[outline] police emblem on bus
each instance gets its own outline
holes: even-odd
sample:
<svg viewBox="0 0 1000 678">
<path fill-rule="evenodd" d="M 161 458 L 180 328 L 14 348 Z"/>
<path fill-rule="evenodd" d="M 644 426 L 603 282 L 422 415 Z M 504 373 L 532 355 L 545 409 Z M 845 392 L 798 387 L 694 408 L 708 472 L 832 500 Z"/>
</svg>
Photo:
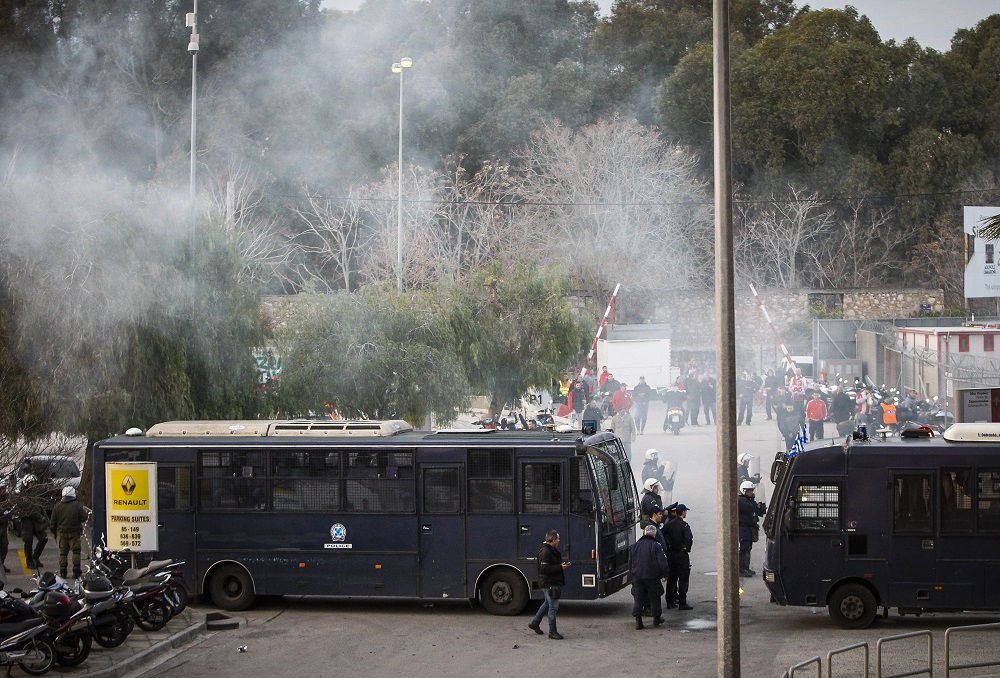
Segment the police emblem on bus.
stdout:
<svg viewBox="0 0 1000 678">
<path fill-rule="evenodd" d="M 337 523 L 330 527 L 330 535 L 333 543 L 324 544 L 324 548 L 333 549 L 351 548 L 352 544 L 346 544 L 347 531 L 345 526 L 339 523 Z"/>
</svg>

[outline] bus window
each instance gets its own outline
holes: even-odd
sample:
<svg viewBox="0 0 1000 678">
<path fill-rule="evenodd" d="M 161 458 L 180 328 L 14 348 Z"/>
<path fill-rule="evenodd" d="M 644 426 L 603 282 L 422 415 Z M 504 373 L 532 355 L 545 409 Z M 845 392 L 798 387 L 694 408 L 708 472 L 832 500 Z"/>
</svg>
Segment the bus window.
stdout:
<svg viewBox="0 0 1000 678">
<path fill-rule="evenodd" d="M 791 508 L 791 530 L 798 532 L 839 532 L 840 528 L 839 504 L 840 486 L 833 484 L 816 484 L 804 483 L 799 485 L 796 492 L 796 500 Z"/>
<path fill-rule="evenodd" d="M 405 452 L 380 450 L 354 450 L 343 453 L 345 468 L 344 511 L 375 513 L 412 513 L 415 507 L 414 494 L 413 454 L 410 450 Z"/>
<path fill-rule="evenodd" d="M 267 504 L 266 479 L 267 466 L 266 461 L 267 453 L 260 451 L 200 451 L 198 459 L 198 468 L 199 504 L 202 509 L 219 509 L 264 510 Z"/>
<path fill-rule="evenodd" d="M 594 511 L 594 496 L 588 466 L 578 457 L 570 460 L 570 511 L 575 515 L 592 516 Z"/>
<path fill-rule="evenodd" d="M 970 533 L 975 531 L 975 516 L 971 494 L 974 489 L 972 485 L 973 472 L 971 468 L 946 468 L 941 470 L 941 492 L 940 519 L 941 531 L 945 534 Z"/>
<path fill-rule="evenodd" d="M 978 508 L 979 532 L 1000 532 L 1000 470 L 980 470 L 978 474 Z"/>
<path fill-rule="evenodd" d="M 423 473 L 423 513 L 454 514 L 461 512 L 459 478 L 459 468 L 424 468 Z"/>
<path fill-rule="evenodd" d="M 273 473 L 272 490 L 272 504 L 275 511 L 311 511 L 340 510 L 339 452 L 323 453 L 316 451 L 302 452 L 281 450 L 272 452 Z"/>
<path fill-rule="evenodd" d="M 894 475 L 894 502 L 893 529 L 894 533 L 929 534 L 933 531 L 933 525 L 931 508 L 932 498 L 931 494 L 932 478 L 930 474 L 924 473 L 900 473 Z"/>
<path fill-rule="evenodd" d="M 187 510 L 192 507 L 190 485 L 190 472 L 188 466 L 171 466 L 167 464 L 160 464 L 157 468 L 157 480 L 158 488 L 157 501 L 159 510 Z"/>
<path fill-rule="evenodd" d="M 562 509 L 561 504 L 561 476 L 559 463 L 528 463 L 523 465 L 523 513 L 560 513 Z"/>
<path fill-rule="evenodd" d="M 513 458 L 514 454 L 512 449 L 491 450 L 468 450 L 468 500 L 470 513 L 513 513 Z"/>
</svg>

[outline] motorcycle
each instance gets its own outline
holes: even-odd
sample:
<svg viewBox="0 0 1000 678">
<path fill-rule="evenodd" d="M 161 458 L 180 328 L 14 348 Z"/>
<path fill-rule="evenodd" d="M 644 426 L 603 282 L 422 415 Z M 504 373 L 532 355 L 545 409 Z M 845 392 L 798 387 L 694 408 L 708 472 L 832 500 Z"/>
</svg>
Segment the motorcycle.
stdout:
<svg viewBox="0 0 1000 678">
<path fill-rule="evenodd" d="M 671 430 L 674 435 L 679 435 L 681 429 L 684 425 L 685 413 L 682 407 L 674 406 L 668 408 L 665 419 L 664 427 L 664 431 Z"/>
<path fill-rule="evenodd" d="M 186 608 L 188 600 L 188 593 L 182 582 L 182 574 L 180 567 L 186 562 L 169 559 L 156 560 L 141 568 L 133 568 L 127 558 L 131 555 L 129 551 L 114 552 L 102 547 L 96 547 L 94 557 L 95 565 L 101 569 L 114 585 L 133 585 L 140 580 L 157 581 L 166 581 L 167 589 L 164 595 L 174 614 L 178 614 Z"/>
<path fill-rule="evenodd" d="M 18 665 L 29 675 L 43 675 L 51 669 L 56 660 L 56 651 L 48 638 L 49 626 L 41 617 L 30 617 L 22 620 L 0 623 L 0 666 L 8 666 L 8 676 L 11 667 Z"/>
</svg>

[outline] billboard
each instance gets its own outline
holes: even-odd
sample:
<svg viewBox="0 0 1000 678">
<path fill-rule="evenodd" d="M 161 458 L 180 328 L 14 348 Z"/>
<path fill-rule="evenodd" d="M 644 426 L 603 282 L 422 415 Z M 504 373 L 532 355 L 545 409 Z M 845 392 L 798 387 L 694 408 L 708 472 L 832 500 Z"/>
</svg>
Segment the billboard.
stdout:
<svg viewBox="0 0 1000 678">
<path fill-rule="evenodd" d="M 129 549 L 137 552 L 158 551 L 157 468 L 155 463 L 136 462 L 108 463 L 106 465 L 107 535 L 107 546 L 113 550 Z"/>
<path fill-rule="evenodd" d="M 997 260 L 1000 255 L 1000 240 L 983 240 L 978 234 L 983 219 L 1000 214 L 1000 207 L 964 207 L 964 233 L 972 236 L 971 255 L 966 265 L 964 280 L 964 297 L 969 298 L 1000 297 L 1000 277 L 997 270 Z"/>
</svg>

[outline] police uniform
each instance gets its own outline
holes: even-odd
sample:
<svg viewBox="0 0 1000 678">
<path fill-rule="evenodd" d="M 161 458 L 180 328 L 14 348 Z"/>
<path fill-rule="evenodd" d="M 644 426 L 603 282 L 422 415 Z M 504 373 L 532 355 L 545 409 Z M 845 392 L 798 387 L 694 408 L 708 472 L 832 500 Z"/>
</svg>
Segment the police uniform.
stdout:
<svg viewBox="0 0 1000 678">
<path fill-rule="evenodd" d="M 693 537 L 689 524 L 680 516 L 689 509 L 684 504 L 678 504 L 675 509 L 676 515 L 668 522 L 665 530 L 670 549 L 668 555 L 669 572 L 667 585 L 666 598 L 668 608 L 691 609 L 687 602 L 687 596 L 691 568 L 689 555 L 693 544 Z"/>
</svg>

